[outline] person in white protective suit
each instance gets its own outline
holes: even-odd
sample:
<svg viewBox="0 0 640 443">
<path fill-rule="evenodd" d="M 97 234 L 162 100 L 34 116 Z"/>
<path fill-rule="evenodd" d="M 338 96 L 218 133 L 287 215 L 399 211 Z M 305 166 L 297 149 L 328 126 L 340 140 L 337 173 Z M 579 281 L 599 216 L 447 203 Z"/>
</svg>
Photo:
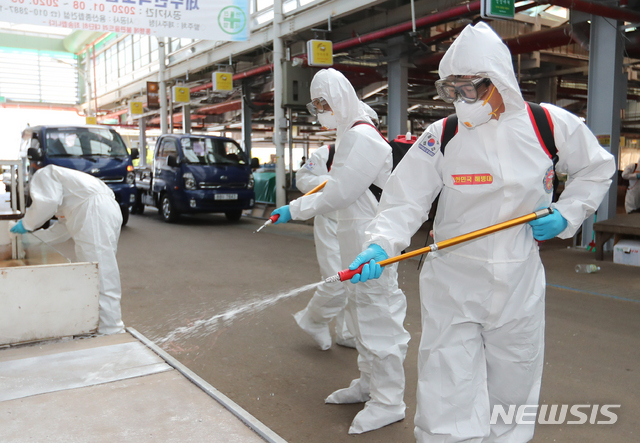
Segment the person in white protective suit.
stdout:
<svg viewBox="0 0 640 443">
<path fill-rule="evenodd" d="M 415 435 L 419 443 L 489 442 L 522 443 L 533 438 L 534 424 L 505 424 L 501 418 L 491 425 L 496 409 L 538 404 L 543 364 L 545 289 L 545 276 L 536 240 L 572 237 L 586 217 L 595 212 L 609 188 L 616 167 L 613 157 L 598 145 L 597 139 L 577 117 L 553 105 L 544 104 L 552 119 L 559 159 L 556 169 L 568 174 L 567 186 L 557 202 L 552 204 L 553 163 L 538 140 L 516 80 L 509 50 L 487 24 L 468 25 L 445 53 L 439 67 L 438 95 L 454 104 L 459 121 L 458 132 L 447 145 L 444 156 L 440 149 L 443 119 L 430 125 L 395 169 L 384 190 L 376 218 L 368 228 L 366 245 L 371 245 L 350 265 L 351 269 L 368 262 L 355 280 L 367 281 L 380 273 L 380 260 L 400 253 L 425 220 L 434 199 L 440 193 L 434 224 L 435 242 L 440 241 L 552 206 L 554 213 L 540 219 L 429 254 L 421 272 L 422 337 L 420 342 Z"/>
<path fill-rule="evenodd" d="M 349 330 L 345 315 L 347 300 L 346 290 L 342 281 L 320 285 L 309 302 L 306 308 L 294 315 L 297 324 L 310 335 L 322 350 L 329 349 L 332 341 L 328 324 L 335 317 L 336 343 L 340 345 L 355 348 L 355 337 Z M 314 237 L 316 252 L 322 278 L 323 279 L 335 274 L 342 269 L 337 231 L 337 212 L 331 212 L 326 214 L 319 214 L 314 217 Z M 329 178 L 328 164 L 330 157 L 330 146 L 324 145 L 316 150 L 296 173 L 296 186 L 301 192 L 306 193 L 323 183 Z"/>
<path fill-rule="evenodd" d="M 23 219 L 12 228 L 12 232 L 23 234 L 37 229 L 54 216 L 59 220 L 47 229 L 36 231 L 37 238 L 49 244 L 60 243 L 72 238 L 75 244 L 76 260 L 86 262 L 97 262 L 99 267 L 100 288 L 99 307 L 99 324 L 98 333 L 103 334 L 112 334 L 124 332 L 124 325 L 121 318 L 121 290 L 120 277 L 116 257 L 117 246 L 122 224 L 122 216 L 119 206 L 111 189 L 100 180 L 86 173 L 53 165 L 49 165 L 36 171 L 30 181 L 29 188 L 32 204 L 27 210 Z"/>
<path fill-rule="evenodd" d="M 303 197 L 273 211 L 280 216 L 276 223 L 283 223 L 291 219 L 304 220 L 318 215 L 337 211 L 338 217 L 337 231 L 343 267 L 350 263 L 362 248 L 366 227 L 374 217 L 378 202 L 368 187 L 373 184 L 383 189 L 392 169 L 392 149 L 373 126 L 366 124 L 353 125 L 359 121 L 371 122 L 362 103 L 348 80 L 336 70 L 326 69 L 318 72 L 313 78 L 310 89 L 312 100 L 309 107 L 315 109 L 320 123 L 327 128 L 337 128 L 336 153 L 327 183 L 322 192 Z M 354 326 L 360 376 L 347 388 L 334 392 L 324 402 L 336 404 L 366 402 L 364 409 L 357 414 L 350 427 L 349 433 L 356 434 L 373 430 L 403 419 L 405 415 L 405 404 L 403 400 L 405 381 L 403 365 L 410 336 L 403 326 L 406 310 L 406 300 L 397 283 L 397 267 L 390 266 L 385 276 L 379 280 L 361 285 L 347 285 L 348 297 L 347 309 Z"/>
<path fill-rule="evenodd" d="M 625 197 L 625 210 L 627 214 L 640 211 L 640 168 L 637 163 L 627 165 L 621 174 L 623 178 L 629 181 L 629 185 Z"/>
<path fill-rule="evenodd" d="M 342 282 L 325 283 L 318 288 L 305 309 L 295 314 L 294 318 L 299 326 L 312 337 L 322 350 L 328 350 L 332 344 L 328 324 L 335 317 L 336 343 L 342 346 L 355 348 L 356 344 L 351 319 L 346 318 L 350 315 L 346 312 L 347 294 Z M 336 274 L 342 267 L 337 230 L 337 212 L 326 213 L 314 216 L 314 237 L 316 248 L 316 253 L 323 279 Z M 296 173 L 296 185 L 301 192 L 306 193 L 328 180 L 329 174 L 335 152 L 335 144 L 322 146 L 314 152 Z M 378 126 L 378 115 L 369 105 L 363 104 L 366 112 L 376 127 Z"/>
</svg>

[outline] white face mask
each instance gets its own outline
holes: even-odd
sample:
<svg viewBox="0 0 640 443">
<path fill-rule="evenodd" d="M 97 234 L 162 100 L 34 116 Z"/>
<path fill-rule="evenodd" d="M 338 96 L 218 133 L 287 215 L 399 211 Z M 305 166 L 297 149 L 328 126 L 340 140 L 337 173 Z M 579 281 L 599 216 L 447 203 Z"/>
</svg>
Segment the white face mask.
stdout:
<svg viewBox="0 0 640 443">
<path fill-rule="evenodd" d="M 488 122 L 495 114 L 489 101 L 489 99 L 495 90 L 495 86 L 487 99 L 481 101 L 479 100 L 474 103 L 469 104 L 458 100 L 454 103 L 456 114 L 460 122 L 465 126 L 470 129 Z"/>
<path fill-rule="evenodd" d="M 323 126 L 328 129 L 336 129 L 338 125 L 336 117 L 334 113 L 332 112 L 329 111 L 318 114 L 318 120 L 322 126 Z"/>
</svg>

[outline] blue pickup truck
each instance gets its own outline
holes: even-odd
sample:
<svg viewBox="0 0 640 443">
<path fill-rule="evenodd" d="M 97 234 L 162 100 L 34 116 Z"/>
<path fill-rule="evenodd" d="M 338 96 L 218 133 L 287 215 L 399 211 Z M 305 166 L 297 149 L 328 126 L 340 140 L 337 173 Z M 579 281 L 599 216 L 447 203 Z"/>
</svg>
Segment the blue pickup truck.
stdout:
<svg viewBox="0 0 640 443">
<path fill-rule="evenodd" d="M 100 179 L 112 189 L 123 213 L 123 227 L 129 219 L 129 209 L 136 201 L 135 175 L 132 160 L 138 158 L 138 149 L 131 149 L 131 155 L 127 150 L 126 145 L 119 134 L 112 128 L 96 125 L 86 126 L 36 126 L 26 128 L 22 134 L 21 150 L 28 152 L 29 158 L 41 161 L 44 166 L 51 164 L 85 172 Z"/>
<path fill-rule="evenodd" d="M 229 221 L 239 221 L 243 210 L 252 208 L 255 202 L 254 183 L 252 168 L 258 168 L 258 158 L 250 162 L 247 155 L 235 141 L 229 138 L 195 134 L 166 134 L 157 139 L 152 167 L 136 168 L 137 201 L 132 208 L 132 214 L 142 214 L 145 206 L 157 207 L 160 215 L 165 222 L 176 222 L 183 213 L 224 213 Z"/>
</svg>

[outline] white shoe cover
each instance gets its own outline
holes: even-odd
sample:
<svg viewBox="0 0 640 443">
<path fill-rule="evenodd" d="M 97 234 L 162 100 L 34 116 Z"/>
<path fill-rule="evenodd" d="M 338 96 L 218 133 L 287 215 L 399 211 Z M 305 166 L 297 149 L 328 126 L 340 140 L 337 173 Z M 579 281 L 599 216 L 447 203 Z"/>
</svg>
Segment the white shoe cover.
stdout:
<svg viewBox="0 0 640 443">
<path fill-rule="evenodd" d="M 344 388 L 336 391 L 331 394 L 325 399 L 325 403 L 334 404 L 345 404 L 366 402 L 370 399 L 369 390 L 369 383 L 362 382 L 361 378 L 353 380 L 348 388 Z"/>
<path fill-rule="evenodd" d="M 331 347 L 332 342 L 331 340 L 330 329 L 327 323 L 320 323 L 314 321 L 304 314 L 307 312 L 306 309 L 294 314 L 294 318 L 301 329 L 311 336 L 318 345 L 322 351 L 327 350 Z"/>
<path fill-rule="evenodd" d="M 350 434 L 359 434 L 378 429 L 401 420 L 405 418 L 405 404 L 390 406 L 370 401 L 365 404 L 364 409 L 358 413 L 352 422 L 348 432 Z"/>
<path fill-rule="evenodd" d="M 335 340 L 336 344 L 345 347 L 354 348 L 355 350 L 356 346 L 356 341 L 354 337 L 347 339 L 338 336 L 337 335 Z"/>
</svg>

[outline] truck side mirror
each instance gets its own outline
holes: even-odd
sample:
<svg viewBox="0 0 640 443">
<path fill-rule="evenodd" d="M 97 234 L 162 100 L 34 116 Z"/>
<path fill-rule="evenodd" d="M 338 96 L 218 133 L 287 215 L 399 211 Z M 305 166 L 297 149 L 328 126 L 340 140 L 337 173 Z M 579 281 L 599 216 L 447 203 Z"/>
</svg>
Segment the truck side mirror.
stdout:
<svg viewBox="0 0 640 443">
<path fill-rule="evenodd" d="M 138 159 L 139 157 L 139 152 L 138 148 L 132 148 L 131 151 L 131 158 L 134 159 Z"/>
<path fill-rule="evenodd" d="M 167 164 L 169 167 L 173 167 L 175 168 L 179 166 L 178 164 L 177 157 L 174 155 L 169 155 L 167 158 Z"/>
<path fill-rule="evenodd" d="M 27 156 L 30 160 L 35 161 L 40 161 L 42 158 L 42 156 L 39 148 L 28 148 L 27 152 Z"/>
<path fill-rule="evenodd" d="M 253 169 L 257 169 L 260 167 L 260 163 L 258 158 L 255 157 L 251 159 L 250 167 Z"/>
</svg>

